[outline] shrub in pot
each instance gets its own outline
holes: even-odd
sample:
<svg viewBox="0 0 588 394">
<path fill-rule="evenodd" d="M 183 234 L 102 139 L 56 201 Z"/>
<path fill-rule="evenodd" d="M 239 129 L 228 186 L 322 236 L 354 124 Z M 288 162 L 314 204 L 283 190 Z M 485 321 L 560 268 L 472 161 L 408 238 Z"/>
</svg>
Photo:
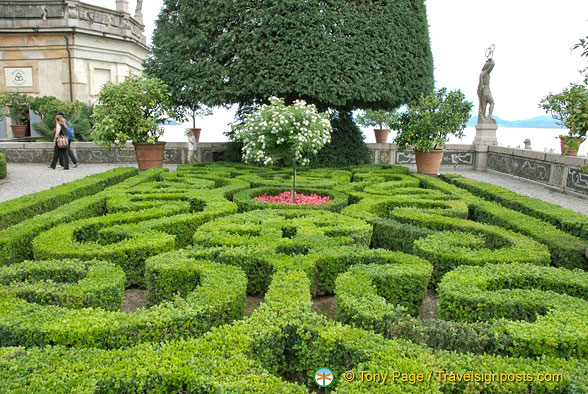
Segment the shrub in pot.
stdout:
<svg viewBox="0 0 588 394">
<path fill-rule="evenodd" d="M 568 135 L 560 135 L 562 155 L 576 155 L 580 144 L 585 140 L 588 129 L 588 88 L 582 84 L 571 84 L 560 93 L 551 93 L 541 99 L 539 106 L 557 120 L 557 123 L 569 129 Z"/>
<path fill-rule="evenodd" d="M 14 137 L 19 138 L 25 137 L 27 127 L 26 124 L 30 120 L 29 107 L 30 98 L 28 95 L 16 92 L 0 92 L 0 117 L 9 116 L 15 123 L 12 127 Z"/>
<path fill-rule="evenodd" d="M 126 141 L 131 141 L 134 145 L 140 170 L 162 166 L 165 142 L 157 142 L 164 132 L 161 126 L 167 117 L 178 119 L 170 94 L 165 84 L 157 78 L 146 75 L 128 75 L 120 85 L 108 82 L 102 87 L 97 104 L 92 115 L 94 127 L 92 134 L 93 141 L 109 150 L 113 147 L 124 149 Z M 148 154 L 148 157 L 142 157 L 143 153 Z"/>
<path fill-rule="evenodd" d="M 444 146 L 451 135 L 463 138 L 463 131 L 469 119 L 473 104 L 465 99 L 464 94 L 459 90 L 447 92 L 444 87 L 426 96 L 422 95 L 420 98 L 409 104 L 406 111 L 399 114 L 396 120 L 390 125 L 399 131 L 395 139 L 399 150 L 403 151 L 411 148 L 416 152 L 417 172 L 433 175 L 438 173 L 444 150 Z M 433 160 L 434 164 L 432 168 L 425 168 L 426 163 L 421 160 Z"/>
<path fill-rule="evenodd" d="M 204 108 L 197 104 L 190 104 L 178 108 L 178 115 L 184 120 L 191 117 L 192 123 L 192 127 L 191 129 L 194 135 L 197 143 L 199 140 L 201 129 L 196 127 L 196 117 L 199 117 L 212 115 L 212 110 L 209 108 Z"/>
<path fill-rule="evenodd" d="M 377 144 L 378 143 L 387 143 L 387 137 L 390 131 L 390 124 L 396 120 L 397 114 L 393 112 L 381 110 L 372 110 L 368 109 L 362 114 L 358 115 L 356 119 L 358 124 L 365 127 L 374 126 L 379 127 L 374 129 Z"/>
</svg>

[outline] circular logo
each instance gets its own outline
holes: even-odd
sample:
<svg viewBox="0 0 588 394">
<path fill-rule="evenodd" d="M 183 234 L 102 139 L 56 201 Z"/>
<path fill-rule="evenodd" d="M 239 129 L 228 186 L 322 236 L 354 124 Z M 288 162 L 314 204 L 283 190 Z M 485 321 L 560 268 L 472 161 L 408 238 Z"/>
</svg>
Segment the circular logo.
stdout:
<svg viewBox="0 0 588 394">
<path fill-rule="evenodd" d="M 315 382 L 321 387 L 327 387 L 333 382 L 334 376 L 331 370 L 327 368 L 320 368 L 320 369 L 316 371 L 314 378 L 315 378 Z"/>
</svg>

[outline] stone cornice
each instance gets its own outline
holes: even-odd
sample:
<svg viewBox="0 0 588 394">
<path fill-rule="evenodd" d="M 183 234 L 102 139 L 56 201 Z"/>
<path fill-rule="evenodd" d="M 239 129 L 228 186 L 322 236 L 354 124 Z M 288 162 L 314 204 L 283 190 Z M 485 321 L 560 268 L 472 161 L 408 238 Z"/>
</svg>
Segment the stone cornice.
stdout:
<svg viewBox="0 0 588 394">
<path fill-rule="evenodd" d="M 114 38 L 129 39 L 146 48 L 146 39 L 143 33 L 144 26 L 138 22 L 128 14 L 106 8 L 85 4 L 75 0 L 15 1 L 0 1 L 0 32 L 4 33 L 28 31 L 40 32 L 61 29 L 68 31 L 75 31 L 88 34 L 97 34 Z"/>
</svg>

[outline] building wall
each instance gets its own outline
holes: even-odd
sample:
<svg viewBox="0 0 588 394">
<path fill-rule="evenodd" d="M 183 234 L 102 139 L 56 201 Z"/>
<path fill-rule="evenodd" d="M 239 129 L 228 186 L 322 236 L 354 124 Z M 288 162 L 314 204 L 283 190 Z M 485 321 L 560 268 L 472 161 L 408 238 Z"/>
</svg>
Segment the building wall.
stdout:
<svg viewBox="0 0 588 394">
<path fill-rule="evenodd" d="M 140 72 L 143 61 L 148 53 L 142 25 L 132 18 L 126 9 L 114 10 L 89 5 L 73 0 L 24 1 L 14 0 L 8 1 L 0 0 L 0 90 L 21 92 L 36 96 L 54 96 L 65 101 L 78 100 L 88 104 L 96 103 L 101 86 L 108 81 L 119 83 L 130 73 Z"/>
</svg>

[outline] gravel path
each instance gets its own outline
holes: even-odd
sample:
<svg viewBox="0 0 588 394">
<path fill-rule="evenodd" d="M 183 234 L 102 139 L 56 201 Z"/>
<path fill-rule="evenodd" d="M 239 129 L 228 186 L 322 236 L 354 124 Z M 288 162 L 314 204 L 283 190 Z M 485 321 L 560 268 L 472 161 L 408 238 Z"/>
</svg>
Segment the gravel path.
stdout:
<svg viewBox="0 0 588 394">
<path fill-rule="evenodd" d="M 8 163 L 8 173 L 6 178 L 0 180 L 0 202 L 8 200 L 43 190 L 93 174 L 103 172 L 109 169 L 122 166 L 134 166 L 134 164 L 81 164 L 76 168 L 65 171 L 59 168 L 54 170 L 42 164 L 14 164 Z M 501 186 L 518 193 L 553 203 L 581 213 L 588 214 L 588 199 L 577 197 L 552 190 L 538 184 L 518 178 L 499 174 L 464 170 L 452 170 L 447 172 L 460 174 L 469 178 Z M 166 165 L 171 171 L 175 171 L 177 165 Z"/>
</svg>

